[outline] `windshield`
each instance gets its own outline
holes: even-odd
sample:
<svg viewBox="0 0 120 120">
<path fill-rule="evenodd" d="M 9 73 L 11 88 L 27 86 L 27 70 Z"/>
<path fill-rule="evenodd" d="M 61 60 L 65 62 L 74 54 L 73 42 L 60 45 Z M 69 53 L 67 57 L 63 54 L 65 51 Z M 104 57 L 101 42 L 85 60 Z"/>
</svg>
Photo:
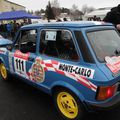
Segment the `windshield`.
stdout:
<svg viewBox="0 0 120 120">
<path fill-rule="evenodd" d="M 120 55 L 120 37 L 117 32 L 113 29 L 109 29 L 111 30 L 104 30 L 89 32 L 87 34 L 88 38 L 95 53 L 97 57 L 100 62 L 104 62 L 105 61 L 105 57 L 108 56 L 115 56 Z"/>
</svg>

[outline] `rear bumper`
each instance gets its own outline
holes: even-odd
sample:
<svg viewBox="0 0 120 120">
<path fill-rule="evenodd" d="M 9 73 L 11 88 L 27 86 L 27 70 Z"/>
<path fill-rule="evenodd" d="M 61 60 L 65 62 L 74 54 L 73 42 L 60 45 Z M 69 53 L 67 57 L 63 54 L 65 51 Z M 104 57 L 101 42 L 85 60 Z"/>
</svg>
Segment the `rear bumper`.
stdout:
<svg viewBox="0 0 120 120">
<path fill-rule="evenodd" d="M 90 110 L 94 111 L 103 110 L 108 110 L 113 109 L 119 106 L 120 106 L 120 93 L 117 93 L 116 95 L 109 99 L 104 101 L 93 102 L 87 101 L 85 103 L 87 106 L 88 110 L 92 111 Z"/>
</svg>

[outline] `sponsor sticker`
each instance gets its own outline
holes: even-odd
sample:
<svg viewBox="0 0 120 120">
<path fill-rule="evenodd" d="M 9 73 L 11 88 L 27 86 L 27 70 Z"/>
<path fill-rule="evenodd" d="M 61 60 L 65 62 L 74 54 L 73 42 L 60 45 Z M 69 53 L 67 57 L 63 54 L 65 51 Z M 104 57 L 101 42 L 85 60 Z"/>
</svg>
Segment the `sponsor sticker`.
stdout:
<svg viewBox="0 0 120 120">
<path fill-rule="evenodd" d="M 46 31 L 45 40 L 50 41 L 56 41 L 56 33 L 57 35 L 56 31 Z"/>
<path fill-rule="evenodd" d="M 63 63 L 53 60 L 42 60 L 42 58 L 38 57 L 37 59 L 36 57 L 35 64 L 34 62 L 28 73 L 28 76 L 30 80 L 38 82 L 43 82 L 45 79 L 45 72 L 48 71 L 56 72 L 57 73 L 63 75 L 72 79 L 91 89 L 96 92 L 97 88 L 97 86 L 95 85 L 86 78 L 88 78 L 92 79 L 94 76 L 94 72 L 96 71 L 92 69 L 79 66 L 74 66 L 70 64 L 67 64 Z"/>
<path fill-rule="evenodd" d="M 25 53 L 25 54 L 18 50 L 16 52 L 15 50 L 14 57 L 14 68 L 16 73 L 22 76 L 26 77 L 26 62 L 28 59 L 30 55 L 30 53 Z"/>
<path fill-rule="evenodd" d="M 36 58 L 35 63 L 34 62 L 31 68 L 28 73 L 29 78 L 34 81 L 37 82 L 43 82 L 44 80 L 44 78 L 45 74 L 44 69 L 41 64 L 42 60 L 41 58 Z"/>
<path fill-rule="evenodd" d="M 120 56 L 109 57 L 107 56 L 106 55 L 105 59 L 107 67 L 112 71 L 110 72 L 117 73 L 120 69 Z"/>
<path fill-rule="evenodd" d="M 94 75 L 94 70 L 92 69 L 87 68 L 83 67 L 73 66 L 68 64 L 64 64 L 60 63 L 59 66 L 59 70 L 63 70 L 62 71 L 74 74 L 86 77 L 87 78 L 88 78 L 92 79 Z"/>
<path fill-rule="evenodd" d="M 28 59 L 30 55 L 30 53 L 25 53 L 25 54 L 18 50 L 16 52 L 15 50 L 14 57 L 26 60 L 28 60 Z"/>
</svg>

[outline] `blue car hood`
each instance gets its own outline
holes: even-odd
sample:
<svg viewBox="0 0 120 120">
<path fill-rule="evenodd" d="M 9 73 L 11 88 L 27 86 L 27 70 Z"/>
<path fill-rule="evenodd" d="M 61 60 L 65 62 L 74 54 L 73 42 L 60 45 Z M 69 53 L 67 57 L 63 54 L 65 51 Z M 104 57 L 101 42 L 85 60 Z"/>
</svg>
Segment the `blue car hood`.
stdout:
<svg viewBox="0 0 120 120">
<path fill-rule="evenodd" d="M 3 46 L 5 46 L 13 43 L 11 40 L 3 38 L 0 38 L 0 47 Z"/>
</svg>

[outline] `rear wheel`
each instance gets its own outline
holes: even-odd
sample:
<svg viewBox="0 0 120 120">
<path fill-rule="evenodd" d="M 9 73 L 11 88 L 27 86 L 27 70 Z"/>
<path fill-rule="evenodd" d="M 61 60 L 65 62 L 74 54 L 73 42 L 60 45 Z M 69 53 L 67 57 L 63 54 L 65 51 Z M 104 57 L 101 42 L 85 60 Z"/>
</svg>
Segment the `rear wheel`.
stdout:
<svg viewBox="0 0 120 120">
<path fill-rule="evenodd" d="M 85 113 L 85 110 L 82 104 L 78 98 L 77 99 L 76 95 L 69 90 L 65 89 L 60 89 L 62 90 L 57 90 L 54 95 L 54 99 L 55 105 L 62 118 L 66 119 L 67 120 L 81 120 L 83 117 Z"/>
<path fill-rule="evenodd" d="M 8 80 L 8 73 L 6 68 L 4 64 L 2 63 L 0 63 L 0 75 L 3 80 Z"/>
</svg>

